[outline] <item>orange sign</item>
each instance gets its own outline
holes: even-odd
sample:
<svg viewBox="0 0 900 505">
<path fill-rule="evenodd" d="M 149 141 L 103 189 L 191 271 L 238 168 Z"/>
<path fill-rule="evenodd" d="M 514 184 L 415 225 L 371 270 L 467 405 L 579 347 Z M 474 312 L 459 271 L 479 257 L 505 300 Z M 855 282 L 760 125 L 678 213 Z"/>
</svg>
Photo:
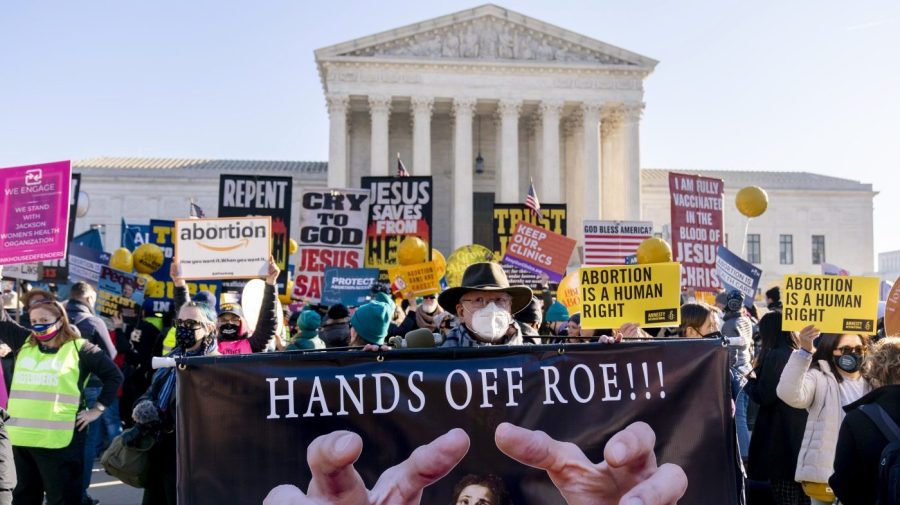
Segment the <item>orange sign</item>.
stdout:
<svg viewBox="0 0 900 505">
<path fill-rule="evenodd" d="M 518 221 L 515 232 L 509 241 L 502 262 L 538 274 L 545 273 L 552 281 L 559 282 L 565 274 L 567 265 L 576 246 L 576 240 L 523 221 Z"/>
</svg>

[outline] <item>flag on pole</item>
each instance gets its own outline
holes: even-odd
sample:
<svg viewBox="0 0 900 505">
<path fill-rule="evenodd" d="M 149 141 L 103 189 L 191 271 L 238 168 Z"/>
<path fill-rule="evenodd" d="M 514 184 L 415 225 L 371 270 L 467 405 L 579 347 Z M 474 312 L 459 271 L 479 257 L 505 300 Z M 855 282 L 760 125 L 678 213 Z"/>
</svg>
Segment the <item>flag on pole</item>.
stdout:
<svg viewBox="0 0 900 505">
<path fill-rule="evenodd" d="M 397 177 L 409 177 L 410 174 L 405 167 L 400 157 L 399 153 L 397 153 Z"/>
<path fill-rule="evenodd" d="M 204 218 L 205 214 L 201 207 L 195 203 L 191 198 L 190 205 L 190 218 Z"/>
<path fill-rule="evenodd" d="M 529 208 L 535 215 L 540 215 L 540 205 L 532 180 L 529 187 L 528 193 L 525 199 L 525 206 Z"/>
</svg>

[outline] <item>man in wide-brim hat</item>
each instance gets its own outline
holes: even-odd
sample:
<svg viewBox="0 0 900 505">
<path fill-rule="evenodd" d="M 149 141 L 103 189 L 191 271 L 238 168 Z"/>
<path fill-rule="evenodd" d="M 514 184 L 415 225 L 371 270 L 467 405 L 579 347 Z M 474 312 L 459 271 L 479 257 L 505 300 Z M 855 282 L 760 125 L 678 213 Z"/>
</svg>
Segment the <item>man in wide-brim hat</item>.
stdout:
<svg viewBox="0 0 900 505">
<path fill-rule="evenodd" d="M 519 345 L 523 343 L 521 333 L 512 316 L 526 307 L 531 302 L 533 294 L 528 286 L 510 286 L 507 276 L 501 266 L 496 263 L 486 262 L 470 265 L 464 272 L 460 286 L 448 289 L 439 295 L 438 302 L 443 309 L 457 316 L 460 322 L 458 326 L 448 333 L 442 347 L 472 347 L 484 345 Z"/>
</svg>

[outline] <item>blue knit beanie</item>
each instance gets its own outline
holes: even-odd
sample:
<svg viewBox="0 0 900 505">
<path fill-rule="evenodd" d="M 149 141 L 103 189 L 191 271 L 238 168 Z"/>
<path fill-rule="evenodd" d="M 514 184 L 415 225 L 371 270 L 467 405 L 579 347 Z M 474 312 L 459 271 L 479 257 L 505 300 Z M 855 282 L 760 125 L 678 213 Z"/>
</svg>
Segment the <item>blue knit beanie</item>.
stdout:
<svg viewBox="0 0 900 505">
<path fill-rule="evenodd" d="M 369 343 L 379 345 L 383 344 L 384 340 L 387 335 L 390 322 L 393 313 L 393 309 L 383 302 L 374 300 L 361 306 L 356 310 L 351 318 L 351 326 L 362 339 Z"/>
<path fill-rule="evenodd" d="M 569 320 L 569 314 L 567 308 L 563 304 L 558 301 L 554 301 L 548 310 L 545 318 L 547 322 L 564 322 Z"/>
<path fill-rule="evenodd" d="M 308 339 L 316 337 L 318 334 L 317 330 L 321 324 L 321 317 L 315 310 L 304 310 L 300 315 L 298 319 L 298 326 L 300 330 L 299 334 L 300 338 Z"/>
</svg>

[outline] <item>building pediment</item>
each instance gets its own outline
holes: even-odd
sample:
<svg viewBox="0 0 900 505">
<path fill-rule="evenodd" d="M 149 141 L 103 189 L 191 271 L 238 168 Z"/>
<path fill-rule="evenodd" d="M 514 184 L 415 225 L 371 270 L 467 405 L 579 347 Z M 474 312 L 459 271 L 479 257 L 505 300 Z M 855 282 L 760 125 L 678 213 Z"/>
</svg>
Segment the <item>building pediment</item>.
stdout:
<svg viewBox="0 0 900 505">
<path fill-rule="evenodd" d="M 541 63 L 551 65 L 579 64 L 624 67 L 651 71 L 657 62 L 646 57 L 493 5 L 485 5 L 476 8 L 317 50 L 316 57 L 320 62 L 333 59 L 372 60 L 378 59 L 449 62 L 460 61 L 468 63 L 481 62 Z"/>
</svg>

